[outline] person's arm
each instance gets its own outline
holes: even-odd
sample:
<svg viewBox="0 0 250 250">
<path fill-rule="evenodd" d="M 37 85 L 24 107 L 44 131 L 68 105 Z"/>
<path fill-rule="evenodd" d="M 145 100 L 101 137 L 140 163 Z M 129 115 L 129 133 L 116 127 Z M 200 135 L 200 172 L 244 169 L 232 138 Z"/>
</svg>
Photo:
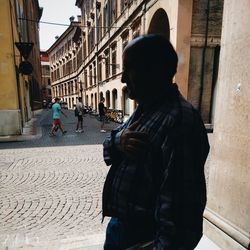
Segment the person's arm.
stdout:
<svg viewBox="0 0 250 250">
<path fill-rule="evenodd" d="M 201 126 L 195 126 L 196 133 L 193 136 L 195 136 L 192 141 L 185 145 L 187 147 L 181 147 L 171 144 L 166 145 L 161 148 L 163 170 L 161 183 L 155 211 L 155 216 L 157 227 L 157 231 L 155 241 L 155 250 L 190 250 L 195 248 L 202 236 L 203 213 L 206 205 L 206 188 L 204 172 L 204 164 L 208 153 L 209 147 L 206 133 Z M 180 144 L 185 143 L 186 137 Z M 192 139 L 191 135 L 188 139 Z"/>
<path fill-rule="evenodd" d="M 67 117 L 66 113 L 63 112 L 61 108 L 60 111 L 65 117 Z"/>
<path fill-rule="evenodd" d="M 120 142 L 120 136 L 122 131 L 123 131 L 122 127 L 118 127 L 117 129 L 111 131 L 111 134 L 107 137 L 106 138 L 103 144 L 103 155 L 105 163 L 109 166 L 110 165 L 116 162 L 120 157 L 120 152 L 118 149 Z"/>
<path fill-rule="evenodd" d="M 128 128 L 124 128 L 125 124 L 112 131 L 110 136 L 106 138 L 103 144 L 104 148 L 104 160 L 107 165 L 111 165 L 119 159 L 120 159 L 121 155 L 122 154 L 127 157 L 132 159 L 136 159 L 140 158 L 144 156 L 149 147 L 149 142 L 147 134 L 143 132 L 134 131 L 135 127 L 137 126 L 137 122 L 133 122 Z"/>
<path fill-rule="evenodd" d="M 163 167 L 162 168 L 162 173 L 160 187 L 158 196 L 156 204 L 155 214 L 156 226 L 156 233 L 154 245 L 154 250 L 163 250 L 174 249 L 173 246 L 174 237 L 175 237 L 176 226 L 174 218 L 174 206 L 173 202 L 174 198 L 174 181 L 172 168 L 174 163 L 170 160 L 174 158 L 174 150 L 169 148 L 164 153 L 164 148 L 161 152 L 162 155 L 160 157 Z"/>
</svg>

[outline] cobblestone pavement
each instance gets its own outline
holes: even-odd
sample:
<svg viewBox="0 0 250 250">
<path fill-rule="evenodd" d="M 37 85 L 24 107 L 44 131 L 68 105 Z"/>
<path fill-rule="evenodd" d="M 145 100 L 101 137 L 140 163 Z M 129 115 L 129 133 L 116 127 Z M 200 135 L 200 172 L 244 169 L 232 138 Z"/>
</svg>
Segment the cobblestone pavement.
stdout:
<svg viewBox="0 0 250 250">
<path fill-rule="evenodd" d="M 68 118 L 64 118 L 63 122 L 68 132 L 64 137 L 58 132 L 56 137 L 49 137 L 48 133 L 51 125 L 51 110 L 42 112 L 37 121 L 37 126 L 41 125 L 41 137 L 30 141 L 4 143 L 0 143 L 0 249 L 8 250 L 17 249 L 86 249 L 101 249 L 99 245 L 103 242 L 104 232 L 107 220 L 101 225 L 101 196 L 103 183 L 108 169 L 105 165 L 102 158 L 102 143 L 106 135 L 99 132 L 99 124 L 97 120 L 88 116 L 84 117 L 84 133 L 75 133 L 75 118 L 72 111 L 67 111 Z M 109 131 L 118 124 L 106 124 Z"/>
</svg>

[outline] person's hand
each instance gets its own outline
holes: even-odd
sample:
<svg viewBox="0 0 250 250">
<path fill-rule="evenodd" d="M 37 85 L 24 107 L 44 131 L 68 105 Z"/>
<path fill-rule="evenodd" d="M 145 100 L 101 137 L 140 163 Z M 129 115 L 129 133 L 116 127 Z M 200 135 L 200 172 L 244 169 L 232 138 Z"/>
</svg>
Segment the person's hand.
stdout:
<svg viewBox="0 0 250 250">
<path fill-rule="evenodd" d="M 123 131 L 120 140 L 120 147 L 121 151 L 125 153 L 129 158 L 134 159 L 139 159 L 145 156 L 145 155 L 149 148 L 150 143 L 149 140 L 147 133 L 139 131 L 134 131 L 138 123 L 138 121 L 136 121 Z"/>
</svg>

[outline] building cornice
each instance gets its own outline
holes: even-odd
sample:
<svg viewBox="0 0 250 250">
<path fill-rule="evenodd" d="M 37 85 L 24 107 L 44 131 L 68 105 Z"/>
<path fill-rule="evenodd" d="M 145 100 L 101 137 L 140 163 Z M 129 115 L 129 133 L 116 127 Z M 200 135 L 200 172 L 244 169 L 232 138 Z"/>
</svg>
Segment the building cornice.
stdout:
<svg viewBox="0 0 250 250">
<path fill-rule="evenodd" d="M 60 37 L 57 39 L 47 51 L 48 55 L 49 54 L 56 48 L 57 48 L 60 43 L 63 42 L 66 37 L 80 25 L 80 22 L 73 21 Z"/>
</svg>

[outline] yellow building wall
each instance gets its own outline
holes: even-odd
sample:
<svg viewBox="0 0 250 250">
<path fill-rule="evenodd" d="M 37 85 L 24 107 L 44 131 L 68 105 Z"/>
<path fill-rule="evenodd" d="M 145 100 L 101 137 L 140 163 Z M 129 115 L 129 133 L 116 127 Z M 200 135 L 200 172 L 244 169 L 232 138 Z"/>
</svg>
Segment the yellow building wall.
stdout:
<svg viewBox="0 0 250 250">
<path fill-rule="evenodd" d="M 17 23 L 15 7 L 15 1 L 13 0 L 10 1 L 6 0 L 0 0 L 1 7 L 0 10 L 0 45 L 1 43 L 0 50 L 0 136 L 5 135 L 12 135 L 21 134 L 24 123 L 26 121 L 25 112 L 25 97 L 27 94 L 28 88 L 25 87 L 25 77 L 19 74 L 17 78 L 16 71 L 16 67 L 18 67 L 21 61 L 20 53 L 19 52 L 15 45 L 15 42 L 19 42 L 19 34 L 17 29 Z"/>
<path fill-rule="evenodd" d="M 15 61 L 13 50 L 14 46 L 12 36 L 11 18 L 10 13 L 10 5 L 9 1 L 5 1 L 1 0 L 0 17 L 0 23 L 1 21 L 0 30 L 0 59 L 1 57 L 0 64 L 0 110 L 11 110 L 18 109 L 17 89 L 16 78 L 15 68 L 14 59 Z"/>
</svg>

